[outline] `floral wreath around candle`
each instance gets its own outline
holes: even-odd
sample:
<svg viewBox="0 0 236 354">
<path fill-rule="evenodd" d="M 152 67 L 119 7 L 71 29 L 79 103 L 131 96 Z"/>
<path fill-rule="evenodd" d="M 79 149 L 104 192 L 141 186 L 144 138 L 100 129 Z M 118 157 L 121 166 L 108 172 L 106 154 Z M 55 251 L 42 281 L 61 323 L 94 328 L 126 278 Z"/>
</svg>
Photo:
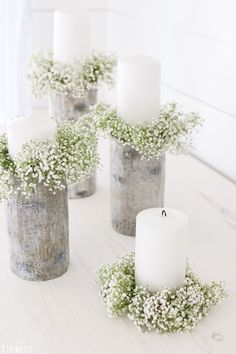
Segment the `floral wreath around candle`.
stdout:
<svg viewBox="0 0 236 354">
<path fill-rule="evenodd" d="M 31 141 L 25 144 L 17 155 L 14 161 L 10 158 L 8 148 L 7 137 L 6 133 L 0 136 L 0 200 L 6 199 L 18 191 L 27 196 L 29 194 L 37 190 L 38 184 L 43 183 L 51 192 L 55 194 L 57 190 L 61 190 L 65 188 L 66 182 L 75 183 L 85 179 L 94 167 L 98 165 L 99 161 L 97 150 L 98 135 L 94 123 L 87 120 L 90 117 L 85 117 L 76 122 L 65 122 L 58 125 L 56 136 L 56 140 L 38 141 Z M 15 187 L 17 181 L 17 190 Z"/>
<path fill-rule="evenodd" d="M 202 124 L 202 120 L 198 114 L 193 112 L 186 114 L 183 113 L 181 107 L 175 103 L 169 103 L 161 107 L 160 115 L 149 123 L 139 123 L 131 125 L 125 122 L 122 118 L 118 116 L 116 109 L 112 109 L 109 105 L 103 104 L 98 104 L 92 108 L 91 114 L 92 114 L 97 118 L 98 124 L 98 128 L 107 135 L 117 139 L 119 143 L 133 147 L 136 151 L 140 153 L 141 157 L 147 159 L 157 158 L 165 152 L 168 151 L 175 153 L 185 153 L 192 145 L 192 141 L 191 136 L 194 129 Z"/>
<path fill-rule="evenodd" d="M 101 52 L 93 52 L 89 57 L 75 59 L 72 64 L 56 61 L 53 60 L 52 52 L 44 55 L 42 51 L 38 51 L 33 54 L 29 63 L 29 70 L 27 75 L 29 82 L 32 95 L 37 98 L 49 93 L 49 92 L 57 94 L 71 95 L 74 98 L 83 97 L 87 91 L 98 88 L 103 83 L 104 83 L 111 87 L 114 83 L 114 75 L 116 64 L 116 58 L 114 54 L 109 55 Z"/>
<path fill-rule="evenodd" d="M 163 334 L 187 331 L 193 330 L 202 318 L 206 316 L 211 308 L 219 304 L 221 300 L 227 296 L 225 291 L 223 282 L 218 282 L 202 283 L 196 275 L 191 270 L 187 265 L 185 281 L 183 286 L 172 290 L 169 288 L 162 288 L 157 292 L 150 292 L 147 287 L 139 287 L 135 285 L 135 255 L 132 253 L 120 258 L 114 263 L 110 265 L 103 265 L 98 272 L 98 283 L 100 287 L 100 294 L 109 316 L 114 316 L 119 317 L 125 314 L 141 331 L 150 331 L 154 330 Z"/>
</svg>

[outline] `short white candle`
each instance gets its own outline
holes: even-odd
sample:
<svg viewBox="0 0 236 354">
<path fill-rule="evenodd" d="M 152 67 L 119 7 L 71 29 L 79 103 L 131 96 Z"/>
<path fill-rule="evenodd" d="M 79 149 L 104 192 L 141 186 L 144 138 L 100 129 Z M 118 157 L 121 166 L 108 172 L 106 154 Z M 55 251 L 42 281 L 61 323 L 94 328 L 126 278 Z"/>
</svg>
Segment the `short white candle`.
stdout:
<svg viewBox="0 0 236 354">
<path fill-rule="evenodd" d="M 57 125 L 55 121 L 49 117 L 38 113 L 34 113 L 28 116 L 18 118 L 8 122 L 6 128 L 7 132 L 8 146 L 9 153 L 11 158 L 15 159 L 16 155 L 21 151 L 23 145 L 28 142 L 33 141 L 45 141 L 49 139 L 55 140 L 56 133 L 57 129 Z"/>
<path fill-rule="evenodd" d="M 147 286 L 152 291 L 156 291 L 162 287 L 166 287 L 175 288 L 184 284 L 187 258 L 188 232 L 188 218 L 186 214 L 177 210 L 171 209 L 153 208 L 142 211 L 137 215 L 136 226 L 135 266 L 135 272 L 136 284 L 140 286 Z M 166 213 L 166 216 L 162 213 L 163 209 Z"/>
<path fill-rule="evenodd" d="M 89 55 L 90 49 L 90 23 L 89 14 L 84 13 L 76 7 L 74 8 L 64 8 L 56 10 L 54 16 L 54 29 L 53 46 L 54 60 L 68 63 L 72 62 L 76 58 L 85 56 Z"/>
<path fill-rule="evenodd" d="M 160 64 L 158 61 L 143 55 L 135 55 L 123 60 L 118 61 L 117 72 L 117 109 L 118 113 L 124 120 L 130 124 L 148 122 L 153 118 L 157 118 L 160 112 Z"/>
</svg>

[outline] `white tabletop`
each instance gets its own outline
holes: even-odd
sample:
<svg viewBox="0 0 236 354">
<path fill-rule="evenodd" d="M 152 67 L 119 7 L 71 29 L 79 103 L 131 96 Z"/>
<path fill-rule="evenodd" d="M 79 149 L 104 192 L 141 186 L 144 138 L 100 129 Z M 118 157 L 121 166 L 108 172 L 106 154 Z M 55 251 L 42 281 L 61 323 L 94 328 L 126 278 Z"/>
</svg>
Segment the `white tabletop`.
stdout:
<svg viewBox="0 0 236 354">
<path fill-rule="evenodd" d="M 98 175 L 98 190 L 95 196 L 85 199 L 69 201 L 70 221 L 70 241 L 71 263 L 69 270 L 63 277 L 47 282 L 33 282 L 21 280 L 10 272 L 9 266 L 8 240 L 3 207 L 0 213 L 1 236 L 0 259 L 0 354 L 8 351 L 11 345 L 15 350 L 21 348 L 23 353 L 46 354 L 188 354 L 236 354 L 235 314 L 236 297 L 236 189 L 234 185 L 192 157 L 182 156 L 168 156 L 167 161 L 165 206 L 181 209 L 190 216 L 190 248 L 189 252 L 190 264 L 203 280 L 226 280 L 229 297 L 203 320 L 193 333 L 164 336 L 156 333 L 146 334 L 140 333 L 129 320 L 109 318 L 99 298 L 95 271 L 104 263 L 114 261 L 117 256 L 124 255 L 134 249 L 135 238 L 120 235 L 113 231 L 110 225 L 109 200 L 108 143 L 103 141 L 104 167 Z"/>
</svg>

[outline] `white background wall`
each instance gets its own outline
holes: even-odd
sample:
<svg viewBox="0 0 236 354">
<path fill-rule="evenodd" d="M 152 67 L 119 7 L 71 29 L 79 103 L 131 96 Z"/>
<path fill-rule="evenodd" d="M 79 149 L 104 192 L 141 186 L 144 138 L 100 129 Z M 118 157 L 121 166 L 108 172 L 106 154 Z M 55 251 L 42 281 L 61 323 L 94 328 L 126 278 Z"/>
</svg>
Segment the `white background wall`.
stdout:
<svg viewBox="0 0 236 354">
<path fill-rule="evenodd" d="M 234 152 L 236 148 L 236 101 L 235 97 L 236 77 L 236 23 L 235 19 L 236 7 L 236 0 L 107 0 L 66 0 L 31 0 L 33 29 L 34 47 L 42 47 L 46 49 L 52 49 L 53 9 L 62 6 L 73 4 L 78 4 L 86 8 L 96 8 L 101 10 L 94 12 L 94 42 L 101 48 L 115 50 L 121 55 L 134 53 L 139 51 L 160 59 L 162 64 L 162 102 L 175 100 L 182 104 L 185 110 L 198 110 L 205 119 L 204 126 L 196 137 L 195 142 L 196 148 L 194 154 L 236 182 L 236 159 Z"/>
</svg>

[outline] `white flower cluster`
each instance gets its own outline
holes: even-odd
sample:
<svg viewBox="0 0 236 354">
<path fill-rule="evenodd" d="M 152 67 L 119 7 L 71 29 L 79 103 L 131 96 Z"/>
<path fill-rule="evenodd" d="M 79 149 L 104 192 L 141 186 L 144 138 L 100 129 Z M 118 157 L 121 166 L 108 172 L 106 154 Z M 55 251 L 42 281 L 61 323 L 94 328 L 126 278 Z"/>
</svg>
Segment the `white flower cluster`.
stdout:
<svg viewBox="0 0 236 354">
<path fill-rule="evenodd" d="M 124 314 L 137 326 L 144 331 L 149 331 L 154 330 L 160 333 L 171 333 L 187 331 L 194 329 L 201 319 L 207 315 L 210 309 L 218 304 L 223 298 L 227 296 L 222 282 L 212 282 L 208 284 L 201 283 L 198 277 L 187 267 L 185 280 L 185 284 L 181 287 L 174 290 L 167 288 L 162 288 L 157 292 L 150 292 L 148 288 L 136 287 L 135 282 L 134 253 L 121 258 L 116 262 L 110 265 L 104 265 L 98 272 L 98 283 L 100 287 L 100 293 L 104 304 L 109 315 L 114 316 L 120 316 Z"/>
<path fill-rule="evenodd" d="M 108 55 L 101 52 L 99 53 L 94 52 L 92 55 L 81 60 L 80 66 L 82 67 L 81 74 L 82 72 L 82 80 L 84 84 L 84 89 L 87 91 L 91 89 L 97 89 L 101 84 L 105 83 L 108 87 L 112 87 L 115 82 L 114 78 L 115 68 L 117 64 L 117 60 L 114 54 L 112 55 Z"/>
<path fill-rule="evenodd" d="M 0 136 L 0 201 L 9 198 L 7 197 L 13 193 L 14 193 L 14 182 L 13 177 L 15 174 L 15 169 L 16 167 L 14 163 L 11 159 L 8 152 L 7 139 L 6 134 L 4 134 Z"/>
<path fill-rule="evenodd" d="M 85 179 L 99 162 L 97 147 L 98 136 L 93 123 L 89 124 L 89 115 L 85 120 L 81 119 L 77 122 L 66 122 L 58 125 L 56 138 L 56 142 L 49 140 L 42 142 L 31 141 L 23 146 L 21 151 L 13 162 L 9 157 L 7 143 L 7 138 L 5 134 L 0 137 L 0 199 L 6 199 L 13 193 L 19 190 L 26 195 L 37 190 L 37 186 L 41 183 L 48 187 L 49 191 L 55 194 L 57 190 L 64 189 L 67 181 L 74 183 Z"/>
<path fill-rule="evenodd" d="M 54 61 L 50 53 L 46 55 L 41 52 L 43 51 L 37 51 L 32 56 L 29 65 L 28 78 L 32 95 L 35 97 L 40 97 L 51 92 L 57 94 L 71 95 L 74 98 L 83 97 L 89 89 L 96 89 L 103 83 L 111 86 L 114 82 L 114 73 L 116 65 L 116 59 L 114 55 L 107 55 L 103 53 L 98 53 L 94 52 L 91 56 L 75 60 L 72 64 L 64 63 L 58 61 Z"/>
<path fill-rule="evenodd" d="M 102 266 L 98 273 L 98 283 L 100 287 L 100 293 L 107 310 L 108 314 L 112 316 L 114 315 L 119 316 L 126 312 L 129 304 L 130 304 L 133 296 L 135 279 L 134 272 L 134 259 L 133 254 L 131 254 L 121 258 L 116 262 L 110 265 L 106 265 Z"/>
<path fill-rule="evenodd" d="M 160 115 L 149 123 L 137 124 L 131 125 L 125 122 L 122 118 L 118 116 L 117 111 L 104 104 L 99 104 L 94 107 L 94 114 L 99 122 L 99 129 L 109 135 L 117 139 L 121 144 L 130 146 L 140 153 L 141 157 L 146 159 L 157 158 L 165 152 L 168 151 L 175 153 L 185 153 L 191 145 L 191 135 L 195 127 L 201 124 L 201 117 L 196 113 L 184 114 L 179 106 L 175 103 L 169 103 L 164 106 L 161 109 Z"/>
</svg>

